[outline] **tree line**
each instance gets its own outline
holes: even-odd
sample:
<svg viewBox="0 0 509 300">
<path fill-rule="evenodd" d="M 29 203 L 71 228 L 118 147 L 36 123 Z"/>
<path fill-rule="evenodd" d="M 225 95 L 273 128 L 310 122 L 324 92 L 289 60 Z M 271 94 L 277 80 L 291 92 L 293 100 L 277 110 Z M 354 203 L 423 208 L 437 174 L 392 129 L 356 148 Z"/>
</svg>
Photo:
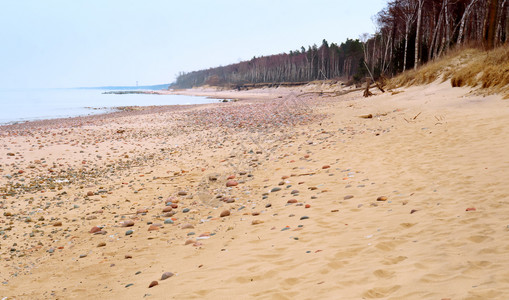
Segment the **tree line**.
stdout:
<svg viewBox="0 0 509 300">
<path fill-rule="evenodd" d="M 357 39 L 349 39 L 341 44 L 329 43 L 323 39 L 321 46 L 314 45 L 287 53 L 258 57 L 234 64 L 186 73 L 180 73 L 171 87 L 178 88 L 188 88 L 205 85 L 233 87 L 256 83 L 304 82 L 341 78 L 359 81 L 369 75 L 375 79 L 381 76 L 388 77 L 442 56 L 452 48 L 464 45 L 483 47 L 487 49 L 509 42 L 509 0 L 390 0 L 384 9 L 373 18 L 378 29 L 374 35 L 364 34 Z"/>
<path fill-rule="evenodd" d="M 347 41 L 338 45 L 334 43 L 329 44 L 324 39 L 321 46 L 314 45 L 285 53 L 267 56 L 255 57 L 248 61 L 244 61 L 234 64 L 186 73 L 180 73 L 173 86 L 181 88 L 187 88 L 204 85 L 223 86 L 232 86 L 253 83 L 303 82 L 321 79 L 328 79 L 342 77 L 350 77 L 358 74 L 363 56 L 362 43 L 358 40 L 347 39 Z"/>
</svg>

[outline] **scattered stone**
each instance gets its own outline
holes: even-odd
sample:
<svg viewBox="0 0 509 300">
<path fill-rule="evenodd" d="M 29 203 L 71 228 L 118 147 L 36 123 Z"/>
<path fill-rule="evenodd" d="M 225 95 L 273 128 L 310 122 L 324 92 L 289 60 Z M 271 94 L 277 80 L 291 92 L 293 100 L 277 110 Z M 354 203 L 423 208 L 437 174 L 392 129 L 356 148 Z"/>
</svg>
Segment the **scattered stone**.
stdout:
<svg viewBox="0 0 509 300">
<path fill-rule="evenodd" d="M 94 226 L 94 228 L 93 226 L 89 232 L 90 233 L 94 233 L 98 232 L 102 230 L 100 227 Z"/>
<path fill-rule="evenodd" d="M 97 247 L 102 247 L 106 246 L 106 243 L 104 242 L 102 242 L 98 244 Z"/>
<path fill-rule="evenodd" d="M 123 257 L 126 259 L 132 259 L 132 255 L 128 254 L 127 254 Z"/>
<path fill-rule="evenodd" d="M 271 192 L 276 192 L 281 190 L 281 188 L 279 187 L 275 187 L 271 189 Z"/>
<path fill-rule="evenodd" d="M 287 203 L 292 204 L 299 202 L 295 199 L 291 199 L 287 201 Z"/>
<path fill-rule="evenodd" d="M 322 166 L 322 169 L 328 169 L 331 167 L 329 165 L 326 165 Z"/>
<path fill-rule="evenodd" d="M 141 209 L 138 209 L 136 213 L 139 214 L 144 214 L 148 212 L 148 210 L 144 208 L 139 208 Z"/>
<path fill-rule="evenodd" d="M 262 224 L 264 222 L 261 220 L 253 220 L 252 223 L 252 225 Z"/>
<path fill-rule="evenodd" d="M 150 225 L 148 229 L 148 231 L 152 231 L 159 230 L 160 228 L 160 226 L 154 225 Z"/>
<path fill-rule="evenodd" d="M 134 231 L 132 230 L 127 230 L 125 233 L 125 235 L 132 235 Z"/>
<path fill-rule="evenodd" d="M 94 192 L 90 191 L 88 191 L 87 194 L 88 197 L 93 196 L 94 196 Z"/>
<path fill-rule="evenodd" d="M 53 226 L 58 227 L 62 226 L 62 222 L 60 221 L 56 221 L 58 222 L 53 223 Z"/>
<path fill-rule="evenodd" d="M 171 219 L 169 218 L 165 220 L 164 223 L 165 224 L 174 224 L 174 221 Z"/>
<path fill-rule="evenodd" d="M 378 201 L 386 201 L 388 198 L 385 196 L 381 196 L 376 199 Z"/>
<path fill-rule="evenodd" d="M 309 219 L 309 217 L 307 216 L 303 216 L 299 219 L 302 220 Z"/>
<path fill-rule="evenodd" d="M 166 272 L 162 274 L 161 279 L 161 280 L 165 280 L 175 275 L 173 274 L 175 273 L 170 272 Z"/>
<path fill-rule="evenodd" d="M 178 194 L 180 196 L 186 196 L 187 194 L 187 192 L 185 191 L 179 191 Z"/>
<path fill-rule="evenodd" d="M 467 211 L 476 211 L 476 208 L 474 207 L 470 207 L 465 210 Z"/>
<path fill-rule="evenodd" d="M 151 288 L 157 285 L 158 285 L 158 281 L 153 281 L 149 284 L 149 288 Z"/>
<path fill-rule="evenodd" d="M 344 195 L 344 200 L 348 200 L 354 198 L 354 196 L 352 195 L 346 195 L 345 197 Z"/>
<path fill-rule="evenodd" d="M 306 208 L 310 208 L 312 206 L 310 204 L 306 204 L 305 207 Z"/>
<path fill-rule="evenodd" d="M 132 220 L 125 220 L 127 221 L 123 221 L 121 224 L 122 227 L 129 227 L 134 226 L 134 221 Z"/>
<path fill-rule="evenodd" d="M 234 180 L 230 180 L 226 182 L 226 186 L 229 187 L 233 187 L 238 185 L 238 182 Z"/>
<path fill-rule="evenodd" d="M 418 211 L 419 210 L 413 209 L 410 211 L 410 214 L 412 214 Z"/>
<path fill-rule="evenodd" d="M 220 217 L 223 217 L 230 216 L 230 212 L 229 210 L 225 210 L 221 212 Z"/>
<path fill-rule="evenodd" d="M 185 225 L 184 223 L 181 227 L 181 229 L 192 229 L 195 227 L 191 224 L 187 223 Z"/>
</svg>

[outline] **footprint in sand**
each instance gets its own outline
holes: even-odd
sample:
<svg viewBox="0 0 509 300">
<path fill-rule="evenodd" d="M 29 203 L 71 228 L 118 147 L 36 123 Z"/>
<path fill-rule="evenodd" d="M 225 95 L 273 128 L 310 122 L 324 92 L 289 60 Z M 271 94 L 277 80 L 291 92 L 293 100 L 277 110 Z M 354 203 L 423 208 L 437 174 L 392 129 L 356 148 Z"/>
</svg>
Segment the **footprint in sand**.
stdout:
<svg viewBox="0 0 509 300">
<path fill-rule="evenodd" d="M 400 289 L 402 287 L 399 285 L 394 285 L 396 286 L 382 287 L 377 287 L 370 289 L 363 293 L 363 296 L 367 298 L 382 298 L 386 297 Z"/>
<path fill-rule="evenodd" d="M 386 279 L 394 277 L 395 272 L 385 270 L 381 269 L 379 269 L 373 272 L 373 274 L 377 277 L 382 279 Z"/>
<path fill-rule="evenodd" d="M 383 264 L 388 265 L 398 264 L 398 263 L 407 259 L 409 257 L 403 256 L 398 256 L 396 257 L 390 257 L 386 258 L 383 262 Z"/>
</svg>

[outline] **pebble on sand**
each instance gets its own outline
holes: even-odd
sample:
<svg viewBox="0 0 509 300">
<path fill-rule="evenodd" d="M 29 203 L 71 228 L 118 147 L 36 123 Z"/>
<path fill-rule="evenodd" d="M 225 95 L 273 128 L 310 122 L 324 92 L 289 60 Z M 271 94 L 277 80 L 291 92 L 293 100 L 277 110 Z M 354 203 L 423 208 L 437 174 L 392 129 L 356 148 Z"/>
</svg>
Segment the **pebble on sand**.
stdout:
<svg viewBox="0 0 509 300">
<path fill-rule="evenodd" d="M 354 198 L 354 196 L 352 195 L 346 195 L 345 197 L 344 195 L 344 200 L 348 200 Z"/>
<path fill-rule="evenodd" d="M 130 220 L 125 220 L 127 221 L 123 221 L 121 224 L 122 227 L 129 227 L 134 226 L 134 221 Z"/>
<path fill-rule="evenodd" d="M 185 224 L 184 224 L 180 227 L 183 229 L 192 229 L 195 227 L 191 224 L 187 223 Z"/>
<path fill-rule="evenodd" d="M 165 280 L 175 275 L 173 274 L 175 273 L 169 272 L 164 272 L 161 277 L 161 280 Z"/>
<path fill-rule="evenodd" d="M 148 229 L 148 231 L 152 231 L 159 230 L 160 228 L 160 226 L 152 225 L 150 225 Z"/>
<path fill-rule="evenodd" d="M 234 180 L 230 180 L 226 182 L 226 186 L 229 187 L 237 186 L 238 184 L 238 182 Z"/>
<path fill-rule="evenodd" d="M 151 288 L 157 285 L 158 285 L 158 281 L 153 281 L 149 284 L 149 288 Z"/>
<path fill-rule="evenodd" d="M 139 208 L 141 209 L 138 209 L 136 213 L 139 214 L 143 214 L 148 212 L 148 210 L 144 208 Z"/>
<path fill-rule="evenodd" d="M 101 231 L 101 228 L 97 226 L 94 226 L 94 228 L 93 226 L 89 232 L 90 233 L 95 233 Z"/>
<path fill-rule="evenodd" d="M 476 211 L 476 208 L 474 207 L 470 207 L 465 210 L 467 211 Z"/>
<path fill-rule="evenodd" d="M 225 210 L 221 212 L 220 217 L 223 217 L 230 216 L 230 212 L 229 210 Z"/>
<path fill-rule="evenodd" d="M 388 198 L 385 196 L 381 196 L 377 198 L 377 201 L 386 201 Z"/>
<path fill-rule="evenodd" d="M 262 224 L 264 222 L 261 220 L 253 220 L 252 223 L 252 225 Z"/>
</svg>

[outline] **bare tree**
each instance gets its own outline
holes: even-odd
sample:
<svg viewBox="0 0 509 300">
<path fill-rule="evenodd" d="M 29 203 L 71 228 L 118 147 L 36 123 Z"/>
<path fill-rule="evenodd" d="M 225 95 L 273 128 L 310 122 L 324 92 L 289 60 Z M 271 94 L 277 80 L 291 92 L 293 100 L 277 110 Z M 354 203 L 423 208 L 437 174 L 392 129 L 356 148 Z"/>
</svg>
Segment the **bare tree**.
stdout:
<svg viewBox="0 0 509 300">
<path fill-rule="evenodd" d="M 495 40 L 496 21 L 498 5 L 498 0 L 491 0 L 490 3 L 488 11 L 486 20 L 487 24 L 485 33 L 484 42 L 485 48 L 488 50 L 494 48 Z"/>
<path fill-rule="evenodd" d="M 417 69 L 420 63 L 420 58 L 419 54 L 420 44 L 421 30 L 422 10 L 424 2 L 424 0 L 416 0 L 418 1 L 417 10 L 417 24 L 416 33 L 415 48 L 414 69 Z"/>
</svg>

